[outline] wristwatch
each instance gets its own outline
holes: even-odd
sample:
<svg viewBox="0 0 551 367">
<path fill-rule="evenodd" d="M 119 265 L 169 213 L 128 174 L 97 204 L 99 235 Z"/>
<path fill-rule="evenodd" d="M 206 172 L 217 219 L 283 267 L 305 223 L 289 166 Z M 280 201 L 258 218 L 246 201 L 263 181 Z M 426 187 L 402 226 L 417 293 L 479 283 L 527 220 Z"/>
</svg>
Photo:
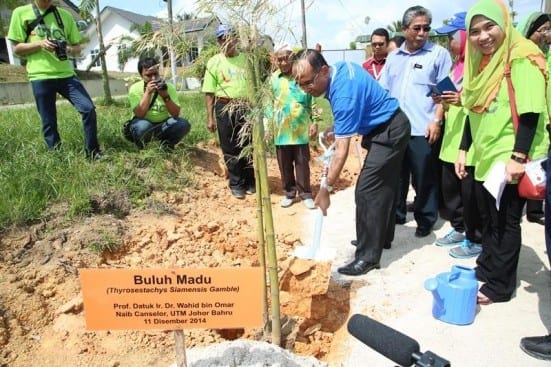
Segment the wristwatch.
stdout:
<svg viewBox="0 0 551 367">
<path fill-rule="evenodd" d="M 523 158 L 513 153 L 510 158 L 516 162 L 522 164 L 526 163 L 527 161 L 527 159 L 525 158 Z"/>
<path fill-rule="evenodd" d="M 432 122 L 437 124 L 441 126 L 443 125 L 443 123 L 442 119 L 434 118 L 432 121 Z"/>
<path fill-rule="evenodd" d="M 166 102 L 170 100 L 171 99 L 169 95 L 165 96 L 167 97 L 163 97 L 163 100 Z"/>
</svg>

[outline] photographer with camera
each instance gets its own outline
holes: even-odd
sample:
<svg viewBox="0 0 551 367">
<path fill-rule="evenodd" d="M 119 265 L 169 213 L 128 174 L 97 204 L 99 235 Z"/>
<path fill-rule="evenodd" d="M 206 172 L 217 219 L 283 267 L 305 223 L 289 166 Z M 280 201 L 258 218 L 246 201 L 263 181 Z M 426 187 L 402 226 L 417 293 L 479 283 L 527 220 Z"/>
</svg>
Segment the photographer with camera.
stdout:
<svg viewBox="0 0 551 367">
<path fill-rule="evenodd" d="M 139 60 L 138 65 L 138 71 L 142 79 L 130 87 L 128 98 L 134 116 L 125 127 L 125 136 L 140 148 L 144 148 L 145 144 L 155 138 L 159 140 L 164 147 L 170 150 L 190 131 L 190 125 L 188 121 L 180 117 L 180 107 L 176 88 L 172 83 L 168 83 L 159 76 L 159 68 L 158 61 L 150 57 L 146 57 Z"/>
<path fill-rule="evenodd" d="M 68 11 L 54 6 L 52 0 L 34 0 L 31 4 L 20 6 L 13 10 L 7 38 L 12 42 L 15 54 L 26 59 L 26 68 L 39 114 L 41 118 L 43 135 L 49 150 L 56 149 L 62 144 L 57 126 L 56 95 L 58 93 L 71 102 L 82 117 L 85 142 L 85 151 L 88 158 L 93 159 L 98 159 L 102 157 L 97 137 L 97 121 L 95 107 L 88 93 L 80 81 L 76 77 L 72 62 L 68 56 L 79 55 L 81 50 L 80 44 L 83 40 L 73 17 Z"/>
</svg>

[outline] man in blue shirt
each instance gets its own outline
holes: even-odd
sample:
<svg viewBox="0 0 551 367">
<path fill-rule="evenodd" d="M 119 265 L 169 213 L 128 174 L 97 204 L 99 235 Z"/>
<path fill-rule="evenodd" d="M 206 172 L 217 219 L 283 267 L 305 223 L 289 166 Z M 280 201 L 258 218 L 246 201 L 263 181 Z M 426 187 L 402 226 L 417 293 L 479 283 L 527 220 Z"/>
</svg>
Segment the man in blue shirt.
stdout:
<svg viewBox="0 0 551 367">
<path fill-rule="evenodd" d="M 408 145 L 402 169 L 400 189 L 396 214 L 396 223 L 405 224 L 406 214 L 406 200 L 409 184 L 409 177 L 411 173 L 413 186 L 415 190 L 414 217 L 417 223 L 415 237 L 424 237 L 429 235 L 438 217 L 439 193 L 438 157 L 443 111 L 442 105 L 435 104 L 430 95 L 429 84 L 436 84 L 449 75 L 452 63 L 451 56 L 445 48 L 428 41 L 432 16 L 429 10 L 420 6 L 414 6 L 405 11 L 402 21 L 402 30 L 406 40 L 398 50 L 389 55 L 379 81 L 382 87 L 389 91 L 392 96 L 398 99 L 411 124 L 411 138 Z"/>
<path fill-rule="evenodd" d="M 394 237 L 394 227 L 396 200 L 396 193 L 400 177 L 395 173 L 400 170 L 410 134 L 410 126 L 406 115 L 400 110 L 398 101 L 390 96 L 360 65 L 343 62 L 330 66 L 319 52 L 310 49 L 299 52 L 293 66 L 293 74 L 300 87 L 315 98 L 324 95 L 330 102 L 334 120 L 332 135 L 336 141 L 335 154 L 330 165 L 324 185 L 320 187 L 315 202 L 325 215 L 330 204 L 329 194 L 338 178 L 347 158 L 351 138 L 359 134 L 363 136 L 361 145 L 369 151 L 360 173 L 355 189 L 357 245 L 354 260 L 349 264 L 338 269 L 339 273 L 347 275 L 360 275 L 380 267 L 379 263 L 383 247 L 388 246 Z"/>
</svg>

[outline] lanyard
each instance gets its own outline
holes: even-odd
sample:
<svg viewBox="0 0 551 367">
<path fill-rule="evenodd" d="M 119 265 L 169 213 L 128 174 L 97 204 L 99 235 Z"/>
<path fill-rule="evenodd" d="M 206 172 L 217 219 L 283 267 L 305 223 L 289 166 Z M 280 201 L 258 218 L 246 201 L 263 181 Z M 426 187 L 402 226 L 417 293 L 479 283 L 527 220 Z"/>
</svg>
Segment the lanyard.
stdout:
<svg viewBox="0 0 551 367">
<path fill-rule="evenodd" d="M 375 79 L 376 80 L 378 81 L 380 77 L 381 72 L 377 72 L 377 69 L 374 62 L 371 64 L 372 68 L 373 75 Z"/>
<path fill-rule="evenodd" d="M 40 11 L 35 3 L 33 2 L 32 4 L 33 10 L 37 18 L 38 23 L 45 25 L 44 21 L 44 17 L 48 14 L 52 12 L 53 12 L 56 19 L 56 21 L 60 29 L 64 30 L 64 25 L 61 17 L 57 8 L 53 5 L 52 5 L 46 10 L 44 14 L 41 14 Z"/>
</svg>

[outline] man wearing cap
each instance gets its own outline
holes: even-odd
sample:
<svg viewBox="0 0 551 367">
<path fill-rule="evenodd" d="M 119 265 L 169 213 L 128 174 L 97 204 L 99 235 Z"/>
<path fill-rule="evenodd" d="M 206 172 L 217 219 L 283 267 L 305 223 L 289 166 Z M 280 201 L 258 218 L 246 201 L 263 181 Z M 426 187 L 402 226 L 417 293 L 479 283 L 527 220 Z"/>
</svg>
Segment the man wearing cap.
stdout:
<svg viewBox="0 0 551 367">
<path fill-rule="evenodd" d="M 313 97 L 300 89 L 292 75 L 292 49 L 286 42 L 275 46 L 274 53 L 275 62 L 278 68 L 272 75 L 270 81 L 274 100 L 272 105 L 267 110 L 266 115 L 268 124 L 266 129 L 268 137 L 273 133 L 276 152 L 285 197 L 280 204 L 284 208 L 292 205 L 297 194 L 307 209 L 315 209 L 310 182 L 310 169 L 309 165 L 310 157 L 309 139 L 317 136 L 317 121 L 319 117 L 313 104 Z"/>
<path fill-rule="evenodd" d="M 389 39 L 389 34 L 387 30 L 383 28 L 378 28 L 373 31 L 371 35 L 371 40 L 370 40 L 372 52 L 372 56 L 367 59 L 362 65 L 365 70 L 370 74 L 378 81 L 380 77 L 381 72 L 386 61 L 387 55 L 388 54 L 387 50 Z"/>
<path fill-rule="evenodd" d="M 246 55 L 238 50 L 236 36 L 230 25 L 220 24 L 216 31 L 217 41 L 222 51 L 208 60 L 202 90 L 205 94 L 207 114 L 207 128 L 212 132 L 218 131 L 219 141 L 229 176 L 229 185 L 231 193 L 235 198 L 242 199 L 248 194 L 256 193 L 255 185 L 254 170 L 248 158 L 241 156 L 242 149 L 250 143 L 250 136 L 241 136 L 241 131 L 246 122 L 245 118 L 249 110 L 247 99 Z"/>
<path fill-rule="evenodd" d="M 445 48 L 428 41 L 432 16 L 429 10 L 421 6 L 414 6 L 405 11 L 402 21 L 402 30 L 406 40 L 399 49 L 388 55 L 379 83 L 394 97 L 400 102 L 400 106 L 409 118 L 411 125 L 411 135 L 404 159 L 401 175 L 402 182 L 406 182 L 412 175 L 412 185 L 415 190 L 414 215 L 417 225 L 415 237 L 427 237 L 438 218 L 439 201 L 438 146 L 442 127 L 443 109 L 441 105 L 435 103 L 426 93 L 430 91 L 429 84 L 436 84 L 448 76 L 452 62 L 449 52 Z M 398 206 L 396 212 L 396 223 L 406 223 L 406 208 L 407 186 L 401 183 L 398 195 Z"/>
</svg>

